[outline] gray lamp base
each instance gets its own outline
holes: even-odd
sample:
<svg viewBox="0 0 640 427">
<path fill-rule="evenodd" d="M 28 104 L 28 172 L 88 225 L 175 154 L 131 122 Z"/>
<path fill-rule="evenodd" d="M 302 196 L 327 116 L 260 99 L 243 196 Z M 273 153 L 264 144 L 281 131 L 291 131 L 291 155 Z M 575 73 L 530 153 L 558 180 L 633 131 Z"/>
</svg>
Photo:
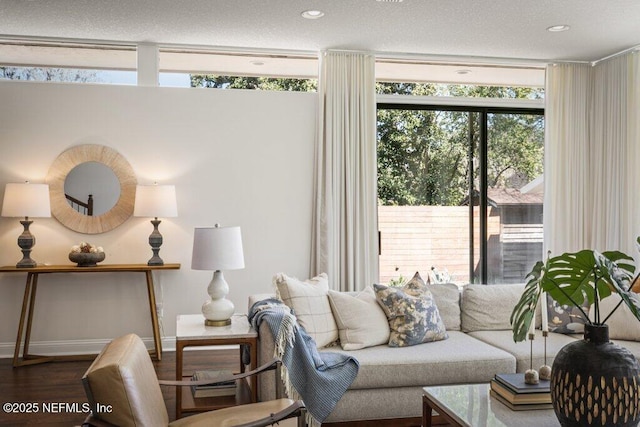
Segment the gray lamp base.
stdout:
<svg viewBox="0 0 640 427">
<path fill-rule="evenodd" d="M 33 221 L 29 221 L 26 217 L 25 220 L 19 222 L 25 227 L 22 233 L 18 238 L 18 245 L 21 249 L 23 257 L 16 265 L 17 268 L 32 268 L 37 266 L 37 262 L 30 258 L 30 254 L 33 246 L 34 246 L 36 241 L 34 236 L 30 233 L 29 227 Z"/>
<path fill-rule="evenodd" d="M 158 229 L 158 225 L 162 222 L 156 218 L 150 222 L 153 224 L 154 228 L 153 232 L 149 235 L 149 243 L 152 249 L 153 255 L 151 259 L 146 263 L 150 266 L 160 266 L 164 265 L 163 260 L 159 257 L 159 253 L 160 247 L 163 242 L 163 238 L 161 234 Z"/>
<path fill-rule="evenodd" d="M 24 258 L 16 264 L 17 269 L 18 268 L 35 268 L 37 265 L 36 261 L 30 258 Z"/>
</svg>

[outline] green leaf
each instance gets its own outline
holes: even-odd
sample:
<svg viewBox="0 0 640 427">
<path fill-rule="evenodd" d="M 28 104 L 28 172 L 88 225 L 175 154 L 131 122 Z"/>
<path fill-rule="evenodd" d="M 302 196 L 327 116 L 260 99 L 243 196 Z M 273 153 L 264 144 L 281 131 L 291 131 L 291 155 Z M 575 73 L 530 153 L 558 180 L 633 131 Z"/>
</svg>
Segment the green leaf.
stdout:
<svg viewBox="0 0 640 427">
<path fill-rule="evenodd" d="M 596 278 L 595 273 L 595 260 L 592 250 L 583 250 L 576 253 L 566 253 L 548 259 L 546 267 L 546 274 L 541 280 L 541 287 L 555 300 L 561 305 L 571 305 L 579 308 L 587 303 L 590 304 L 595 300 L 595 295 L 594 286 Z M 583 311 L 583 317 L 588 317 Z"/>
<path fill-rule="evenodd" d="M 526 278 L 527 282 L 525 289 L 519 301 L 514 308 L 510 320 L 512 325 L 514 342 L 525 340 L 534 316 L 536 306 L 542 292 L 546 292 L 560 305 L 577 307 L 586 322 L 600 324 L 606 322 L 611 313 L 602 322 L 599 310 L 599 301 L 617 292 L 635 317 L 640 321 L 640 296 L 630 290 L 635 271 L 633 258 L 621 252 L 615 251 L 601 253 L 589 250 L 583 250 L 575 253 L 567 253 L 554 257 L 549 257 L 545 263 L 537 262 Z M 586 311 L 586 305 L 594 305 L 596 319 L 590 319 Z"/>
<path fill-rule="evenodd" d="M 631 275 L 635 275 L 635 270 L 636 270 L 634 258 L 627 255 L 621 252 L 617 251 L 606 251 L 600 254 L 617 264 L 617 266 L 621 268 Z"/>
<path fill-rule="evenodd" d="M 598 266 L 606 277 L 610 278 L 610 285 L 619 295 L 635 317 L 640 321 L 640 297 L 634 292 L 630 290 L 635 268 L 630 269 L 621 264 L 615 262 L 603 254 L 595 252 L 595 259 Z M 608 318 L 618 307 L 617 307 L 606 317 Z M 628 259 L 627 255 L 621 254 L 625 256 L 621 259 Z"/>
<path fill-rule="evenodd" d="M 526 338 L 535 314 L 535 309 L 541 294 L 541 289 L 539 283 L 544 274 L 544 264 L 539 260 L 535 265 L 532 270 L 527 276 L 528 280 L 522 295 L 519 301 L 514 308 L 510 317 L 510 321 L 512 326 L 514 342 L 524 341 Z"/>
</svg>

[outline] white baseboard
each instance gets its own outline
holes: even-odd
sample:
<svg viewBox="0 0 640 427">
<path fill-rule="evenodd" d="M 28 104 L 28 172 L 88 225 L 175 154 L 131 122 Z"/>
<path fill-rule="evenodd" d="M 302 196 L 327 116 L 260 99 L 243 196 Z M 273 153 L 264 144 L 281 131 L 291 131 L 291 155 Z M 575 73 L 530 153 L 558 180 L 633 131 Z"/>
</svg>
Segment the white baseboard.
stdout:
<svg viewBox="0 0 640 427">
<path fill-rule="evenodd" d="M 96 354 L 100 352 L 105 345 L 111 341 L 111 339 L 87 339 L 83 340 L 38 341 L 30 341 L 29 346 L 29 353 L 39 355 L 53 355 L 57 356 L 83 354 Z M 5 342 L 0 344 L 0 358 L 13 358 L 15 347 L 15 342 Z M 166 337 L 162 339 L 162 347 L 163 351 L 175 351 L 175 337 Z M 154 343 L 152 337 L 143 337 L 142 339 L 148 349 L 153 349 Z M 22 354 L 22 347 L 19 352 Z"/>
<path fill-rule="evenodd" d="M 30 354 L 41 355 L 56 355 L 54 356 L 85 354 L 96 354 L 100 352 L 105 345 L 109 343 L 112 339 L 86 339 L 84 340 L 37 341 L 31 341 L 29 345 L 29 350 Z M 15 342 L 5 342 L 0 344 L 0 358 L 13 358 L 15 347 Z M 236 345 L 226 345 L 222 346 L 200 347 L 188 347 L 184 349 L 188 351 L 197 350 L 209 350 L 213 349 L 217 350 L 234 349 L 239 347 Z M 162 351 L 175 351 L 175 337 L 164 337 L 162 340 Z M 148 349 L 153 349 L 154 343 L 152 337 L 143 337 L 142 339 Z M 22 354 L 22 347 L 19 353 Z"/>
</svg>

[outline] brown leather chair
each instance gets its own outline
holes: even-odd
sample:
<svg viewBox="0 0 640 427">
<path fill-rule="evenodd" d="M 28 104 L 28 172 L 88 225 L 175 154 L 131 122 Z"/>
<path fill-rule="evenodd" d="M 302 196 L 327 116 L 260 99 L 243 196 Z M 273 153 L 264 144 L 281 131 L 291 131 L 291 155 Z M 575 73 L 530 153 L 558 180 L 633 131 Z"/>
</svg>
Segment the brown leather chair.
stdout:
<svg viewBox="0 0 640 427">
<path fill-rule="evenodd" d="M 85 426 L 114 426 L 125 427 L 129 426 L 150 427 L 170 426 L 174 427 L 191 426 L 209 426 L 222 427 L 233 426 L 254 427 L 267 426 L 276 423 L 280 425 L 296 425 L 294 417 L 298 417 L 297 426 L 305 426 L 304 406 L 302 402 L 279 398 L 275 400 L 232 407 L 198 414 L 180 419 L 170 423 L 155 370 L 149 355 L 141 339 L 135 333 L 116 338 L 104 348 L 88 369 L 82 380 L 93 413 L 85 420 Z M 243 378 L 275 367 L 276 376 L 279 377 L 279 361 L 274 361 L 248 373 L 236 375 L 232 378 Z M 166 381 L 170 386 L 186 382 Z"/>
</svg>

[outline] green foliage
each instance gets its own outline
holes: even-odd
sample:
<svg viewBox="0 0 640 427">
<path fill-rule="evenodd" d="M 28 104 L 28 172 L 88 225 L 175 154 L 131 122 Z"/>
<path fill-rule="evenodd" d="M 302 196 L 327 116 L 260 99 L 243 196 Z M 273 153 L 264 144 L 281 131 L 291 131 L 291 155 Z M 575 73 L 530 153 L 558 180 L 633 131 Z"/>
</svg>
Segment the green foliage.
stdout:
<svg viewBox="0 0 640 427">
<path fill-rule="evenodd" d="M 599 310 L 599 300 L 617 292 L 634 315 L 640 320 L 640 297 L 629 289 L 635 269 L 632 257 L 617 251 L 600 253 L 592 250 L 583 250 L 575 253 L 567 253 L 554 257 L 548 257 L 546 263 L 538 261 L 527 276 L 527 283 L 520 299 L 514 308 L 510 318 L 515 342 L 525 340 L 534 316 L 536 306 L 543 290 L 560 305 L 568 305 L 578 308 L 585 321 L 591 324 L 604 324 L 611 313 L 602 321 Z M 594 306 L 595 317 L 592 321 L 582 307 L 585 303 Z"/>
<path fill-rule="evenodd" d="M 544 264 L 539 260 L 534 266 L 532 270 L 527 276 L 528 280 L 522 295 L 519 301 L 516 305 L 511 315 L 510 320 L 512 326 L 514 341 L 517 342 L 525 340 L 535 314 L 535 310 L 539 300 L 542 290 L 539 284 L 543 274 Z"/>
<path fill-rule="evenodd" d="M 38 81 L 80 82 L 97 82 L 98 79 L 95 71 L 77 69 L 59 68 L 16 67 L 0 67 L 0 79 L 13 80 Z"/>
<path fill-rule="evenodd" d="M 225 89 L 238 89 L 292 91 L 312 92 L 317 90 L 317 81 L 313 79 L 272 78 L 264 77 L 225 76 L 209 74 L 190 74 L 191 87 L 199 87 Z"/>
<path fill-rule="evenodd" d="M 404 109 L 378 109 L 378 191 L 379 203 L 383 205 L 460 205 L 468 194 L 470 153 L 469 141 L 469 126 L 473 125 L 476 134 L 479 127 L 479 115 L 475 113 L 439 110 Z M 543 162 L 544 120 L 542 116 L 531 114 L 489 114 L 488 119 L 488 179 L 489 186 L 518 188 L 529 182 L 542 173 Z M 537 99 L 541 97 L 541 91 L 529 88 L 513 88 L 406 83 L 377 83 L 377 92 L 383 94 L 434 96 L 489 97 Z M 480 176 L 476 161 L 474 167 L 474 177 Z M 478 153 L 474 146 L 471 158 L 478 158 Z"/>
<path fill-rule="evenodd" d="M 610 285 L 612 290 L 620 295 L 622 300 L 621 303 L 625 303 L 635 317 L 640 320 L 640 298 L 637 293 L 631 290 L 631 286 L 633 277 L 632 275 L 634 270 L 633 265 L 624 262 L 633 260 L 625 256 L 616 262 L 612 257 L 607 257 L 602 254 L 596 253 L 596 263 L 598 267 L 603 273 L 604 277 L 611 277 Z M 595 312 L 598 317 L 596 321 L 600 321 L 600 317 L 599 308 L 596 301 L 596 307 Z M 605 323 L 615 310 L 615 309 L 601 322 Z"/>
<path fill-rule="evenodd" d="M 389 286 L 394 287 L 402 287 L 407 281 L 408 280 L 401 275 L 398 278 L 389 280 Z"/>
<path fill-rule="evenodd" d="M 544 121 L 542 116 L 519 114 L 490 114 L 489 118 L 488 151 L 488 183 L 490 187 L 500 187 L 519 188 L 526 184 L 542 173 L 543 169 L 543 161 Z"/>
<path fill-rule="evenodd" d="M 414 110 L 378 109 L 378 198 L 383 205 L 457 205 L 463 200 L 468 191 L 467 184 L 468 153 L 467 130 L 465 125 L 466 113 L 438 111 Z"/>
</svg>

